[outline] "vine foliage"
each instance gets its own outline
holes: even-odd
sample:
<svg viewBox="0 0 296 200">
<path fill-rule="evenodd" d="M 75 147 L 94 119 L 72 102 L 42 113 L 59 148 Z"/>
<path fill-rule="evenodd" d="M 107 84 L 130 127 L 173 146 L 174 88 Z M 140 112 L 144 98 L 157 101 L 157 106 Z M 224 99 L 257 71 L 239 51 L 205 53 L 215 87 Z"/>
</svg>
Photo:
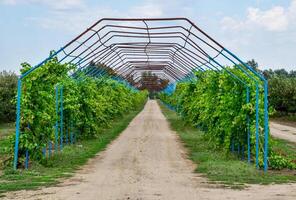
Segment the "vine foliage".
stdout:
<svg viewBox="0 0 296 200">
<path fill-rule="evenodd" d="M 21 106 L 21 121 L 19 151 L 19 164 L 24 164 L 25 151 L 28 151 L 31 159 L 38 160 L 42 160 L 42 149 L 46 148 L 49 142 L 55 146 L 55 126 L 57 121 L 62 121 L 59 113 L 63 112 L 63 120 L 62 118 L 63 128 L 58 127 L 60 133 L 62 128 L 64 133 L 63 140 L 64 142 L 70 129 L 75 133 L 76 139 L 81 139 L 97 137 L 101 134 L 102 128 L 111 127 L 113 119 L 122 116 L 126 113 L 143 105 L 147 98 L 148 93 L 145 91 L 139 91 L 129 87 L 124 83 L 114 80 L 109 76 L 102 76 L 97 78 L 88 76 L 81 71 L 78 78 L 69 77 L 69 72 L 78 72 L 77 67 L 72 64 L 61 64 L 56 57 L 55 57 L 27 76 L 23 80 Z M 57 115 L 56 104 L 56 87 L 63 88 L 63 108 L 59 106 Z M 23 74 L 32 68 L 28 63 L 23 63 L 21 73 Z M 11 137 L 11 155 L 12 155 L 15 136 Z M 57 141 L 61 141 L 61 136 L 59 133 Z M 11 163 L 12 157 L 9 159 Z"/>
<path fill-rule="evenodd" d="M 245 74 L 238 70 L 228 67 L 227 70 L 222 70 L 220 74 L 214 71 L 195 72 L 196 79 L 189 82 L 181 82 L 177 84 L 175 92 L 170 95 L 162 92 L 159 96 L 162 101 L 173 106 L 184 119 L 196 127 L 200 128 L 206 132 L 205 137 L 209 138 L 215 144 L 218 149 L 222 149 L 226 152 L 230 152 L 231 149 L 238 149 L 242 153 L 242 157 L 247 157 L 247 133 L 248 129 L 247 122 L 247 117 L 249 116 L 250 131 L 251 135 L 250 141 L 251 151 L 251 159 L 255 160 L 255 104 L 256 86 L 250 81 L 248 82 L 250 94 L 250 101 L 246 102 L 247 96 L 246 87 L 234 80 L 232 76 L 228 72 L 230 71 L 238 77 L 243 77 L 248 80 Z M 269 142 L 270 146 L 269 167 L 274 169 L 289 168 L 295 168 L 296 166 L 292 161 L 273 151 L 272 146 L 272 142 L 271 138 Z M 259 99 L 259 166 L 263 167 L 264 139 L 264 96 L 260 94 Z M 262 88 L 260 88 L 259 93 L 262 94 Z"/>
</svg>

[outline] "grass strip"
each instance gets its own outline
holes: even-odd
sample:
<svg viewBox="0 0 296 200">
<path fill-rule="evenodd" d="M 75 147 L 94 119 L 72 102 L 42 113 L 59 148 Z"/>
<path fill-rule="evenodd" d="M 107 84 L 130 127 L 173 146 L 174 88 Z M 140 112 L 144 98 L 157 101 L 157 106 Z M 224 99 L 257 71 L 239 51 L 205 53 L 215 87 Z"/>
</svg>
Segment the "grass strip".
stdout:
<svg viewBox="0 0 296 200">
<path fill-rule="evenodd" d="M 185 121 L 173 111 L 164 106 L 163 104 L 159 103 L 163 113 L 168 120 L 172 129 L 176 131 L 184 145 L 188 150 L 190 159 L 197 164 L 196 172 L 201 173 L 211 181 L 214 182 L 219 182 L 233 188 L 240 188 L 244 187 L 244 184 L 264 184 L 279 183 L 296 182 L 296 170 L 269 170 L 266 174 L 261 170 L 257 170 L 253 164 L 249 164 L 245 161 L 243 161 L 233 154 L 224 152 L 215 146 L 213 142 L 212 142 L 204 136 L 204 132 L 192 126 Z M 279 149 L 290 158 L 296 160 L 296 148 L 295 144 L 292 144 L 283 140 L 274 139 L 274 147 Z"/>
<path fill-rule="evenodd" d="M 11 169 L 4 170 L 0 178 L 0 193 L 11 191 L 21 190 L 26 189 L 36 189 L 42 186 L 48 186 L 56 184 L 61 182 L 62 178 L 73 176 L 74 172 L 87 162 L 90 158 L 94 157 L 97 153 L 105 149 L 109 143 L 117 137 L 129 124 L 132 120 L 143 108 L 143 107 L 136 109 L 113 121 L 112 126 L 113 127 L 102 129 L 101 133 L 98 138 L 80 141 L 73 145 L 65 146 L 62 152 L 58 152 L 49 159 L 45 160 L 42 165 L 37 162 L 32 162 L 29 170 L 20 169 L 15 171 Z"/>
</svg>

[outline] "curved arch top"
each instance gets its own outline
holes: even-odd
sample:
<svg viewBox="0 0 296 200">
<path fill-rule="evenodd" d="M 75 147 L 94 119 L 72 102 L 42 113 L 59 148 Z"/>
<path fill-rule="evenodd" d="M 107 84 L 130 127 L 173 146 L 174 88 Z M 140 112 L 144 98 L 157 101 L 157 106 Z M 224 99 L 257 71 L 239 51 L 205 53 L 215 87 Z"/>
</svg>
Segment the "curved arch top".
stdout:
<svg viewBox="0 0 296 200">
<path fill-rule="evenodd" d="M 257 76 L 261 81 L 266 81 L 263 76 L 247 65 L 231 52 L 225 48 L 190 20 L 187 18 L 180 17 L 178 18 L 102 18 L 96 22 L 80 34 L 50 57 L 58 56 L 61 62 L 66 62 L 78 65 L 81 69 L 86 68 L 92 63 L 104 63 L 114 70 L 122 79 L 128 79 L 127 75 L 132 76 L 136 76 L 144 70 L 154 72 L 153 68 L 149 69 L 153 62 L 161 61 L 165 62 L 161 71 L 165 76 L 170 77 L 170 82 L 181 80 L 189 76 L 194 71 L 214 70 L 218 72 L 226 66 L 233 66 L 238 68 L 251 77 L 251 74 Z M 47 61 L 46 59 L 22 76 L 22 78 L 26 76 Z M 233 78 L 243 83 L 242 79 L 231 74 Z M 146 67 L 139 72 L 138 70 L 146 61 Z"/>
</svg>

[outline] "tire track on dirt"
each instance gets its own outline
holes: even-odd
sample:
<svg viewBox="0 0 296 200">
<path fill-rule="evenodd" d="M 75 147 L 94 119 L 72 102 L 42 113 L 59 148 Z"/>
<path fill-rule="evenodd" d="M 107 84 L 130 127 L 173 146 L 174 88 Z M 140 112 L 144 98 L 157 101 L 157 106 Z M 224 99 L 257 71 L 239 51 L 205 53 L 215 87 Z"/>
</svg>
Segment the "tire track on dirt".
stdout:
<svg viewBox="0 0 296 200">
<path fill-rule="evenodd" d="M 261 186 L 263 185 L 250 185 L 247 189 L 241 190 L 233 190 L 206 183 L 207 179 L 193 172 L 196 166 L 188 159 L 186 152 L 179 141 L 178 137 L 170 128 L 156 101 L 150 99 L 145 106 L 144 110 L 134 118 L 126 130 L 102 152 L 88 162 L 82 169 L 77 172 L 75 176 L 67 180 L 55 187 L 44 188 L 34 191 L 20 191 L 7 193 L 6 199 L 51 199 L 64 200 L 69 199 L 90 200 L 94 199 L 105 200 L 183 200 L 214 199 L 218 200 L 225 199 L 265 199 L 272 200 L 285 199 L 289 200 L 296 199 L 296 185 L 292 184 Z"/>
</svg>

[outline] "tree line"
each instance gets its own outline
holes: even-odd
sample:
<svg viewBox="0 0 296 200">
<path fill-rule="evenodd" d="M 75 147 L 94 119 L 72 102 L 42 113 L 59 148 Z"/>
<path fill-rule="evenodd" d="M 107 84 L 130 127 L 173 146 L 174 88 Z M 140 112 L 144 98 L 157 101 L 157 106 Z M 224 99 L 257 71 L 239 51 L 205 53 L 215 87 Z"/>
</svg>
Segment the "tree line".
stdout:
<svg viewBox="0 0 296 200">
<path fill-rule="evenodd" d="M 258 67 L 258 63 L 254 60 L 252 60 L 247 63 L 248 64 L 254 69 L 259 72 L 263 74 L 266 79 L 268 80 L 269 86 L 269 103 L 272 108 L 276 110 L 276 115 L 283 116 L 287 115 L 291 115 L 295 116 L 296 114 L 296 70 L 286 71 L 288 70 L 282 69 L 278 69 L 274 70 L 270 69 L 266 70 L 260 70 Z"/>
</svg>

